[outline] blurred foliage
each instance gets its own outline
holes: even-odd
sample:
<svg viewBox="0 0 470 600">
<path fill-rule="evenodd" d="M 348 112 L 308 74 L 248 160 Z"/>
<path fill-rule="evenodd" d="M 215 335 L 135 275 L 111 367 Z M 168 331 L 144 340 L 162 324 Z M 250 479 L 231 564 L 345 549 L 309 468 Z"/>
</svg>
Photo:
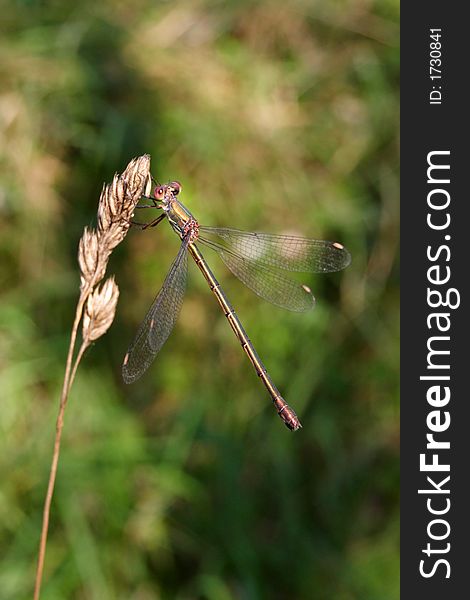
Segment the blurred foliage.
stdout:
<svg viewBox="0 0 470 600">
<path fill-rule="evenodd" d="M 312 314 L 289 314 L 260 301 L 208 256 L 272 376 L 304 423 L 296 435 L 284 428 L 198 270 L 191 264 L 189 289 L 178 324 L 157 360 L 142 380 L 127 388 L 119 376 L 123 355 L 178 249 L 178 240 L 166 225 L 144 232 L 132 231 L 113 255 L 111 265 L 121 289 L 117 318 L 109 333 L 86 354 L 68 405 L 47 553 L 43 599 L 209 599 L 391 600 L 398 597 L 398 125 L 398 1 L 392 0 L 195 1 L 75 2 L 16 0 L 2 10 L 0 82 L 0 385 L 1 393 L 0 594 L 3 600 L 31 597 L 46 482 L 69 333 L 78 292 L 77 245 L 84 225 L 93 224 L 100 188 L 134 156 L 150 152 L 155 177 L 183 182 L 183 201 L 203 223 L 340 240 L 350 249 L 354 263 L 343 273 L 307 278 L 318 299 Z"/>
</svg>

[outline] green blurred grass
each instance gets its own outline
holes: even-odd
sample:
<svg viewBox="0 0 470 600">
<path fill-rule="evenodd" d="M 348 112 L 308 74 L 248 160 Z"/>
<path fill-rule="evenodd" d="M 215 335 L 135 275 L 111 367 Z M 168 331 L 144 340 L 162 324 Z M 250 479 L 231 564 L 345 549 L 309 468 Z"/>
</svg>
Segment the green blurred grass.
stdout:
<svg viewBox="0 0 470 600">
<path fill-rule="evenodd" d="M 178 179 L 183 183 L 183 200 L 202 223 L 337 239 L 349 247 L 354 261 L 344 273 L 308 279 L 317 297 L 317 310 L 307 315 L 287 314 L 255 298 L 208 256 L 273 378 L 302 418 L 304 428 L 296 435 L 284 429 L 200 274 L 191 265 L 189 289 L 177 327 L 145 379 L 129 388 L 121 384 L 119 364 L 177 249 L 179 240 L 165 226 L 144 233 L 133 230 L 111 260 L 122 293 L 114 326 L 85 356 L 68 408 L 46 563 L 43 599 L 238 599 L 391 600 L 398 597 L 398 108 L 398 3 L 394 1 L 266 2 L 86 2 L 74 3 L 11 1 L 2 27 L 0 83 L 0 376 L 1 402 L 0 587 L 4 600 L 30 597 L 61 381 L 78 286 L 76 250 L 83 226 L 93 224 L 100 188 L 135 155 L 150 152 L 154 174 L 163 181 Z"/>
</svg>

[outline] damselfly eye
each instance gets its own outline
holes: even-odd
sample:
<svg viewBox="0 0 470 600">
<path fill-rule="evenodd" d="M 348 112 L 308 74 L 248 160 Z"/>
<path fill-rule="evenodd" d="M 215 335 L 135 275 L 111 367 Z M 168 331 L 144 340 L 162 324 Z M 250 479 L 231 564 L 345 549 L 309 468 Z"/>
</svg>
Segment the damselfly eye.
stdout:
<svg viewBox="0 0 470 600">
<path fill-rule="evenodd" d="M 154 191 L 154 195 L 157 200 L 164 200 L 165 190 L 164 186 L 157 186 Z"/>
<path fill-rule="evenodd" d="M 177 195 L 181 192 L 182 187 L 180 183 L 177 181 L 173 181 L 170 185 L 169 187 L 171 187 L 173 191 L 174 194 Z"/>
</svg>

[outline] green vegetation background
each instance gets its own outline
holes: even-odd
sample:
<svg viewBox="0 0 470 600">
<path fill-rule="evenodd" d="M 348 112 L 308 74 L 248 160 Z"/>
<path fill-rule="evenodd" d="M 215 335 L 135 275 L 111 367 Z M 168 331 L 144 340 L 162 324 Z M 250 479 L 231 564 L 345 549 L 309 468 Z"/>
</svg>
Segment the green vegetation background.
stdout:
<svg viewBox="0 0 470 600">
<path fill-rule="evenodd" d="M 230 275 L 216 257 L 207 256 L 277 384 L 302 419 L 303 429 L 294 435 L 282 425 L 198 270 L 192 265 L 185 304 L 173 334 L 144 379 L 127 388 L 119 376 L 123 355 L 176 253 L 179 243 L 166 224 L 147 232 L 132 231 L 112 257 L 109 273 L 115 273 L 121 292 L 116 319 L 109 333 L 87 352 L 68 406 L 46 561 L 43 599 L 208 599 L 393 600 L 398 598 L 398 126 L 398 2 L 392 0 L 225 2 L 83 0 L 75 3 L 15 1 L 3 9 L 0 42 L 0 328 L 0 468 L 0 597 L 5 600 L 31 597 L 43 504 L 68 338 L 78 292 L 77 245 L 84 225 L 93 225 L 101 186 L 138 154 L 151 153 L 153 174 L 163 181 L 180 179 L 186 204 L 203 223 L 340 240 L 350 249 L 354 261 L 344 273 L 304 278 L 317 295 L 317 309 L 310 314 L 289 314 L 259 300 Z"/>
</svg>

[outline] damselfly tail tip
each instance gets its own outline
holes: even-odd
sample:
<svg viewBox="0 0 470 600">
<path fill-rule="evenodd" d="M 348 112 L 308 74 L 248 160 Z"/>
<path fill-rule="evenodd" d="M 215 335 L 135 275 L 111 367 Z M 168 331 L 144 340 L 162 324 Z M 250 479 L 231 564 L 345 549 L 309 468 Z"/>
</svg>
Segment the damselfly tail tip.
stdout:
<svg viewBox="0 0 470 600">
<path fill-rule="evenodd" d="M 287 427 L 292 431 L 296 431 L 302 427 L 302 426 L 295 412 L 291 407 L 285 404 L 278 413 L 281 418 Z"/>
<path fill-rule="evenodd" d="M 297 418 L 293 421 L 289 421 L 291 422 L 284 421 L 288 429 L 292 431 L 297 431 L 302 428 L 302 426 L 299 420 Z"/>
<path fill-rule="evenodd" d="M 302 428 L 302 426 L 300 422 L 297 417 L 296 417 L 294 422 L 288 423 L 286 423 L 286 425 L 290 430 L 295 431 L 296 431 Z"/>
</svg>

